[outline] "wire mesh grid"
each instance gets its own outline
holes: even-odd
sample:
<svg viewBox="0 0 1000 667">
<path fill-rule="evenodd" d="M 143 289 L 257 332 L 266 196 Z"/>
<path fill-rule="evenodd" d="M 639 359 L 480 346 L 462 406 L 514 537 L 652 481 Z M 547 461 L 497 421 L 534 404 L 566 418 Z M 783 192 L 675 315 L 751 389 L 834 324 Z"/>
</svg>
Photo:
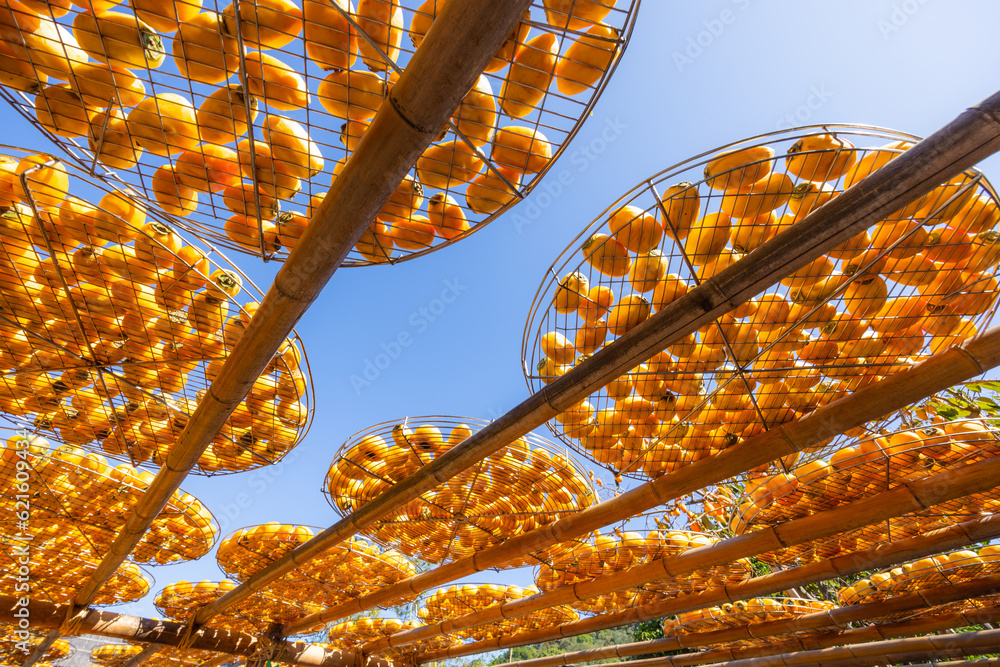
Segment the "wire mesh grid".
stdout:
<svg viewBox="0 0 1000 667">
<path fill-rule="evenodd" d="M 13 625 L 3 624 L 0 628 L 0 665 L 21 665 L 28 656 L 42 641 L 45 637 L 45 633 L 36 631 L 24 631 Z M 55 661 L 69 657 L 73 650 L 70 644 L 65 639 L 57 639 L 41 658 L 45 661 Z M 30 647 L 28 652 L 23 651 L 18 645 L 25 643 Z M 15 633 L 27 632 L 28 636 L 25 640 L 21 634 Z"/>
<path fill-rule="evenodd" d="M 597 533 L 584 542 L 577 542 L 565 556 L 539 566 L 536 570 L 535 581 L 540 590 L 547 591 L 627 570 L 660 559 L 679 555 L 690 549 L 707 546 L 720 540 L 710 533 L 671 529 L 669 519 L 655 515 L 644 515 L 648 519 L 654 519 L 658 529 L 642 529 L 627 524 L 619 527 L 611 534 Z M 750 565 L 744 558 L 726 564 L 701 568 L 680 576 L 665 576 L 641 586 L 574 602 L 572 606 L 579 611 L 596 614 L 603 614 L 705 590 L 744 582 L 752 576 Z"/>
<path fill-rule="evenodd" d="M 133 0 L 128 7 L 109 1 L 96 16 L 69 6 L 13 2 L 0 18 L 0 47 L 6 57 L 0 69 L 0 93 L 25 117 L 86 168 L 121 187 L 131 187 L 192 230 L 221 245 L 268 259 L 281 259 L 295 246 L 310 218 L 428 30 L 445 0 L 382 0 L 336 1 L 236 0 L 224 7 L 218 2 Z M 538 0 L 458 108 L 445 132 L 428 148 L 344 264 L 357 265 L 403 261 L 464 238 L 524 198 L 575 135 L 597 101 L 626 46 L 636 18 L 639 0 Z"/>
<path fill-rule="evenodd" d="M 928 589 L 951 586 L 977 579 L 1000 574 L 1000 546 L 994 544 L 975 549 L 962 550 L 923 558 L 886 570 L 880 571 L 839 590 L 837 596 L 842 605 L 853 605 L 883 600 Z"/>
<path fill-rule="evenodd" d="M 978 597 L 971 597 L 966 599 L 938 605 L 932 605 L 911 611 L 887 614 L 871 619 L 871 623 L 880 624 L 913 621 L 923 618 L 945 614 L 958 613 L 964 614 L 972 620 L 976 619 L 977 610 L 993 608 L 1000 602 L 1000 595 L 995 594 Z M 992 622 L 992 614 L 984 617 L 983 622 Z"/>
<path fill-rule="evenodd" d="M 208 620 L 205 627 L 257 635 L 264 633 L 272 623 L 284 624 L 293 622 L 309 614 L 320 611 L 321 607 L 307 601 L 299 602 L 281 598 L 264 591 L 257 591 L 247 598 Z M 176 621 L 187 622 L 197 611 L 235 588 L 237 584 L 229 579 L 218 582 L 206 581 L 196 582 L 181 581 L 167 586 L 156 595 L 154 605 L 161 614 Z"/>
<path fill-rule="evenodd" d="M 418 617 L 425 623 L 440 622 L 471 614 L 501 604 L 539 593 L 537 588 L 508 585 L 464 583 L 434 590 L 424 601 L 424 605 L 418 612 Z M 455 632 L 454 636 L 478 641 L 561 625 L 579 619 L 578 614 L 567 606 L 557 606 L 544 609 L 494 623 Z"/>
<path fill-rule="evenodd" d="M 368 617 L 363 617 L 356 620 L 339 623 L 330 628 L 328 632 L 328 641 L 334 647 L 344 649 L 352 649 L 371 642 L 387 638 L 398 632 L 414 629 L 423 625 L 420 621 L 408 619 Z M 430 651 L 443 650 L 461 643 L 457 636 L 445 634 L 398 647 L 389 647 L 377 653 L 405 656 Z"/>
<path fill-rule="evenodd" d="M 568 452 L 531 433 L 506 446 L 400 509 L 365 528 L 363 533 L 381 544 L 391 545 L 408 555 L 436 564 L 464 557 L 594 504 L 597 498 L 585 468 Z M 490 423 L 482 420 L 445 416 L 423 416 L 382 423 L 355 434 L 337 451 L 326 478 L 324 492 L 338 514 L 347 515 Z M 564 548 L 558 545 L 507 562 L 508 568 L 550 559 Z"/>
<path fill-rule="evenodd" d="M 1000 210 L 993 187 L 972 169 L 785 278 L 779 284 L 657 354 L 548 423 L 551 431 L 581 454 L 618 473 L 638 478 L 655 478 L 803 414 L 899 370 L 974 333 L 996 310 Z M 524 372 L 530 391 L 536 391 L 699 284 L 745 256 L 911 146 L 918 137 L 873 127 L 827 124 L 776 132 L 731 144 L 690 159 L 653 176 L 622 197 L 584 229 L 552 265 L 529 310 L 522 346 Z"/>
<path fill-rule="evenodd" d="M 743 626 L 753 623 L 794 619 L 803 616 L 836 608 L 835 604 L 828 601 L 803 598 L 777 596 L 771 597 L 752 598 L 705 609 L 697 610 L 680 614 L 673 618 L 663 620 L 664 637 L 686 635 L 710 632 Z M 714 647 L 723 646 L 737 648 L 763 645 L 771 641 L 766 637 L 708 645 Z"/>
<path fill-rule="evenodd" d="M 0 556 L 4 571 L 0 576 L 0 594 L 17 597 L 25 582 L 29 582 L 33 599 L 43 599 L 54 604 L 63 604 L 72 602 L 76 592 L 82 582 L 88 580 L 100 562 L 100 558 L 93 555 L 90 545 L 81 540 L 51 540 L 41 543 L 33 543 L 26 549 L 24 543 L 10 538 L 4 538 L 4 551 Z M 153 577 L 133 563 L 125 562 L 120 565 L 110 578 L 97 593 L 92 604 L 96 606 L 106 606 L 136 601 L 145 596 L 153 586 Z M 22 576 L 23 571 L 19 569 L 21 553 L 30 558 L 26 576 Z"/>
<path fill-rule="evenodd" d="M 103 557 L 155 476 L 147 471 L 140 472 L 125 463 L 112 467 L 101 454 L 90 453 L 71 445 L 62 445 L 50 450 L 48 441 L 41 437 L 16 435 L 10 438 L 0 456 L 0 506 L 4 511 L 0 523 L 5 535 L 13 536 L 24 532 L 23 526 L 26 522 L 37 546 L 47 542 L 56 547 L 63 543 L 82 557 Z M 209 551 L 218 537 L 219 529 L 214 517 L 194 496 L 179 490 L 174 493 L 129 557 L 139 563 L 161 564 L 197 559 Z M 19 518 L 22 513 L 29 517 L 28 521 Z M 31 497 L 27 500 L 17 497 L 26 494 Z"/>
<path fill-rule="evenodd" d="M 0 414 L 14 425 L 140 465 L 160 465 L 254 314 L 260 291 L 213 247 L 180 236 L 156 214 L 47 155 L 0 146 L 0 189 L 0 353 Z M 312 378 L 298 335 L 291 336 L 200 459 L 196 470 L 209 474 L 258 468 L 278 461 L 305 436 L 312 419 Z"/>
<path fill-rule="evenodd" d="M 307 602 L 328 607 L 362 596 L 417 574 L 417 569 L 406 557 L 394 550 L 381 548 L 359 538 L 352 538 L 325 551 L 269 585 L 265 590 L 273 596 L 293 601 Z M 217 554 L 217 562 L 227 577 L 243 582 L 260 570 L 315 536 L 320 530 L 311 527 L 272 523 L 237 530 L 220 542 Z"/>
<path fill-rule="evenodd" d="M 175 647 L 159 645 L 155 654 L 146 657 L 142 664 L 151 667 L 181 667 L 198 665 L 216 656 L 215 652 L 193 649 L 182 649 Z M 95 664 L 105 667 L 123 667 L 132 659 L 144 650 L 144 646 L 136 644 L 106 644 L 94 648 L 91 652 L 91 658 Z"/>
<path fill-rule="evenodd" d="M 763 527 L 829 510 L 928 476 L 965 466 L 997 455 L 1000 451 L 1000 433 L 980 420 L 957 420 L 918 428 L 902 429 L 890 434 L 865 439 L 835 452 L 829 459 L 817 459 L 801 465 L 786 473 L 767 475 L 748 480 L 745 499 L 738 504 L 730 526 L 736 534 L 744 534 Z M 893 539 L 899 539 L 965 519 L 1000 510 L 1000 503 L 987 494 L 977 494 L 936 505 L 921 513 L 893 518 L 888 521 L 760 556 L 765 562 L 785 564 L 833 556 Z"/>
</svg>

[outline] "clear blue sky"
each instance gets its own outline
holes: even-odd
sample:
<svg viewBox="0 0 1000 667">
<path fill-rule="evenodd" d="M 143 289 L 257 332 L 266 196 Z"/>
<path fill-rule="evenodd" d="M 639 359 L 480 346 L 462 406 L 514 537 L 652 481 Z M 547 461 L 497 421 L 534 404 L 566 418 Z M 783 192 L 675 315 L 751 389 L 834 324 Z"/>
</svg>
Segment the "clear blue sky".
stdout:
<svg viewBox="0 0 1000 667">
<path fill-rule="evenodd" d="M 633 39 L 613 79 L 572 146 L 524 204 L 461 243 L 399 266 L 341 270 L 299 326 L 313 369 L 317 415 L 310 435 L 278 472 L 263 471 L 215 478 L 191 478 L 183 487 L 204 500 L 228 532 L 242 526 L 270 521 L 327 526 L 338 518 L 319 491 L 331 457 L 346 437 L 372 424 L 409 415 L 450 414 L 490 419 L 512 408 L 528 395 L 520 363 L 520 344 L 528 308 L 554 257 L 604 208 L 643 179 L 686 158 L 725 143 L 791 125 L 829 122 L 874 124 L 925 136 L 999 87 L 1000 53 L 995 46 L 1000 4 L 986 0 L 842 0 L 822 2 L 783 0 L 710 0 L 679 2 L 644 0 Z M 10 108 L 0 109 L 3 142 L 46 151 L 47 140 Z M 174 581 L 221 577 L 212 554 L 197 563 L 153 568 L 157 590 Z M 402 333 L 410 334 L 411 343 L 366 387 L 350 380 Z M 531 224 L 524 224 L 526 207 L 546 201 L 545 186 L 554 187 L 562 170 L 569 170 L 571 180 Z M 263 288 L 277 267 L 229 253 Z M 477 576 L 476 580 L 528 584 L 528 570 Z M 130 613 L 155 615 L 150 598 L 117 608 Z M 982 165 L 987 177 L 1000 177 L 1000 161 L 992 159 Z M 435 302 L 445 290 L 456 297 L 441 310 Z"/>
</svg>

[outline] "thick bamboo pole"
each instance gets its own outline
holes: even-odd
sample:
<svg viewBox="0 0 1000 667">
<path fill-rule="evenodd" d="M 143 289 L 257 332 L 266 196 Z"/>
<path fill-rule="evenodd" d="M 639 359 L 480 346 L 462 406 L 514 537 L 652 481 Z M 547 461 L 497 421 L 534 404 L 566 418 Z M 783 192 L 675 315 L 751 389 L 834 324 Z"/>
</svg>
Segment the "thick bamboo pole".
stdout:
<svg viewBox="0 0 1000 667">
<path fill-rule="evenodd" d="M 948 613 L 892 623 L 870 624 L 861 628 L 815 634 L 792 638 L 776 643 L 770 642 L 764 645 L 740 649 L 724 649 L 705 651 L 685 655 L 673 656 L 670 667 L 692 667 L 717 662 L 811 650 L 896 638 L 921 635 L 977 625 L 1000 618 L 1000 605 L 961 613 Z"/>
<path fill-rule="evenodd" d="M 901 663 L 931 658 L 976 655 L 996 651 L 1000 646 L 1000 630 L 987 630 L 975 632 L 895 639 L 865 643 L 841 647 L 820 649 L 712 663 L 712 667 L 786 667 L 808 665 L 827 665 L 837 661 L 851 661 L 847 664 L 859 666 Z M 608 663 L 605 667 L 670 667 L 669 657 L 619 663 Z"/>
<path fill-rule="evenodd" d="M 197 613 L 196 623 L 204 623 L 208 618 L 312 558 L 387 512 L 395 509 L 537 427 L 679 339 L 776 284 L 781 279 L 953 177 L 1000 149 L 1000 92 L 959 115 L 959 117 L 755 251 L 750 257 L 724 270 L 681 297 L 597 353 L 408 478 L 313 539 L 263 569 L 244 584 Z M 733 475 L 752 466 L 724 452 L 708 466 L 716 469 L 734 461 Z M 647 497 L 639 504 L 649 507 L 665 502 L 647 485 L 633 498 Z M 794 451 L 793 441 L 784 441 L 776 448 L 782 453 L 757 461 L 762 463 Z M 510 547 L 523 553 L 539 549 L 529 538 Z M 977 365 L 973 359 L 961 359 L 959 363 Z M 690 491 L 707 483 L 699 481 Z M 783 430 L 774 438 L 784 438 Z"/>
<path fill-rule="evenodd" d="M 992 577 L 987 580 L 981 579 L 959 588 L 946 586 L 927 592 L 928 599 L 916 593 L 896 598 L 891 606 L 877 602 L 838 608 L 829 613 L 806 614 L 800 617 L 778 621 L 751 623 L 734 628 L 667 637 L 641 642 L 596 648 L 559 655 L 500 664 L 496 667 L 558 667 L 611 658 L 626 658 L 642 655 L 725 644 L 739 640 L 770 638 L 810 630 L 831 630 L 824 633 L 791 638 L 745 649 L 720 649 L 673 657 L 672 667 L 704 664 L 718 660 L 730 660 L 854 643 L 860 643 L 928 633 L 989 623 L 1000 619 L 1000 605 L 891 623 L 872 624 L 853 630 L 843 630 L 849 623 L 870 621 L 892 614 L 905 612 L 994 593 L 1000 583 L 1000 578 Z"/>
<path fill-rule="evenodd" d="M 49 631 L 41 643 L 35 648 L 22 665 L 22 667 L 30 667 L 42 659 L 44 655 L 51 647 L 60 636 L 60 630 L 57 628 Z"/>
<path fill-rule="evenodd" d="M 833 628 L 843 628 L 853 622 L 863 622 L 889 615 L 990 594 L 996 591 L 1000 578 L 994 576 L 988 580 L 977 580 L 959 588 L 949 586 L 927 591 L 928 598 L 916 593 L 895 598 L 890 606 L 877 602 L 838 608 L 829 613 L 816 613 L 778 621 L 752 623 L 733 628 L 667 637 L 660 639 L 597 648 L 534 659 L 501 664 L 496 667 L 557 667 L 612 658 L 625 658 L 662 652 L 705 647 L 742 640 L 768 638 L 811 630 L 831 629 L 831 632 L 788 639 L 762 646 L 743 649 L 719 649 L 686 656 L 675 656 L 672 666 L 704 664 L 718 660 L 773 654 L 837 645 L 841 643 L 857 643 L 929 633 L 952 628 L 978 625 L 1000 619 L 1000 605 L 892 623 L 870 624 L 863 628 L 833 632 Z"/>
<path fill-rule="evenodd" d="M 720 648 L 668 657 L 670 667 L 692 667 L 717 662 L 823 648 L 938 632 L 956 628 L 968 627 L 1000 619 L 1000 605 L 963 612 L 954 612 L 892 623 L 870 624 L 862 628 L 824 632 L 785 639 L 779 642 L 771 641 L 764 645 L 741 648 Z M 673 637 L 655 640 L 592 649 L 543 658 L 501 664 L 496 667 L 548 667 L 563 666 L 611 658 L 623 658 L 685 648 L 677 645 Z M 630 666 L 637 663 L 641 666 L 643 660 L 629 661 Z M 698 641 L 697 646 L 711 644 Z"/>
<path fill-rule="evenodd" d="M 468 557 L 415 576 L 371 594 L 305 617 L 285 628 L 289 634 L 297 634 L 320 625 L 433 588 L 578 536 L 653 508 L 708 485 L 720 482 L 759 465 L 815 444 L 976 376 L 1000 364 L 1000 327 L 994 327 L 980 336 L 822 407 L 794 422 L 784 424 L 727 449 L 715 456 L 699 461 L 583 511 L 561 519 Z"/>
<path fill-rule="evenodd" d="M 183 623 L 143 618 L 90 609 L 81 614 L 80 633 L 168 646 L 174 646 L 220 652 L 227 655 L 254 656 L 262 646 L 259 639 L 251 635 L 223 630 L 205 630 L 192 636 L 187 633 L 187 626 Z M 370 655 L 364 659 L 352 652 L 326 649 L 308 643 L 283 641 L 276 644 L 274 661 L 307 667 L 391 667 L 390 660 Z M 32 601 L 30 618 L 32 627 L 37 629 L 56 628 L 62 623 L 70 606 Z M 14 615 L 16 596 L 0 596 L 0 622 L 16 624 L 18 620 Z"/>
<path fill-rule="evenodd" d="M 676 577 L 709 567 L 794 546 L 928 508 L 959 497 L 987 491 L 1000 485 L 1000 457 L 992 457 L 972 464 L 944 471 L 836 508 L 720 541 L 709 546 L 691 549 L 681 554 L 662 558 L 625 570 L 490 607 L 467 615 L 397 633 L 364 646 L 365 653 L 412 643 L 441 635 L 491 624 L 541 610 L 636 587 L 668 577 Z"/>
<path fill-rule="evenodd" d="M 879 569 L 925 556 L 956 549 L 1000 536 L 1000 514 L 994 514 L 857 552 L 851 553 L 755 578 L 743 583 L 714 589 L 678 598 L 673 598 L 618 612 L 595 616 L 557 627 L 475 642 L 445 650 L 418 654 L 415 659 L 418 664 L 459 657 L 505 648 L 545 642 L 663 617 L 669 615 L 784 591 L 789 588 L 874 569 Z"/>
<path fill-rule="evenodd" d="M 433 141 L 530 5 L 530 0 L 512 0 L 500 3 L 483 0 L 467 0 L 444 8 L 379 111 L 278 275 L 242 336 L 169 453 L 166 461 L 96 571 L 87 580 L 74 598 L 77 606 L 86 606 L 133 548 L 234 410 L 320 292 L 424 149 Z M 385 499 L 382 503 L 406 502 L 426 489 L 418 476 L 392 490 L 406 500 Z M 360 516 L 344 522 L 338 539 L 327 542 L 327 547 L 357 531 L 367 521 Z M 241 599 L 250 591 L 242 587 L 229 598 L 231 602 Z M 380 513 L 382 505 L 374 502 L 369 512 Z"/>
</svg>

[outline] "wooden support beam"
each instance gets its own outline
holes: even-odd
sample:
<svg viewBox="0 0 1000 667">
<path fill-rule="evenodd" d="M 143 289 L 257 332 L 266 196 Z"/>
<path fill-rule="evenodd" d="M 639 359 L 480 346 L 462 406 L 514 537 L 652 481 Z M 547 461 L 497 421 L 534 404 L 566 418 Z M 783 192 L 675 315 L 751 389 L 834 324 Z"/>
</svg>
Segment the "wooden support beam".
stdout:
<svg viewBox="0 0 1000 667">
<path fill-rule="evenodd" d="M 310 615 L 287 626 L 286 631 L 293 635 L 377 606 L 386 606 L 394 601 L 431 589 L 576 537 L 651 509 L 711 484 L 717 483 L 760 465 L 826 440 L 840 433 L 900 409 L 926 397 L 977 376 L 1000 363 L 1000 327 L 996 327 L 975 338 L 820 408 L 798 420 L 780 426 L 604 502 L 449 564 L 441 566 L 370 594 Z"/>
<path fill-rule="evenodd" d="M 189 637 L 186 624 L 176 622 L 148 619 L 92 609 L 79 612 L 79 634 L 89 634 L 130 641 L 219 652 L 223 654 L 250 657 L 255 655 L 260 645 L 259 640 L 252 635 L 224 630 L 203 629 Z M 306 667 L 391 667 L 391 661 L 378 656 L 361 657 L 350 651 L 326 649 L 309 643 L 283 641 L 278 643 L 274 659 L 279 662 Z M 31 627 L 37 629 L 58 628 L 64 621 L 69 606 L 33 600 L 31 606 Z M 0 596 L 0 623 L 17 623 L 18 619 L 14 616 L 16 596 Z"/>
<path fill-rule="evenodd" d="M 516 618 L 534 612 L 637 587 L 665 578 L 674 578 L 711 566 L 724 565 L 746 558 L 780 550 L 926 509 L 954 499 L 991 490 L 1000 484 L 1000 455 L 944 471 L 832 509 L 723 540 L 708 546 L 688 550 L 681 554 L 660 558 L 632 568 L 497 605 L 459 617 L 396 633 L 386 638 L 364 644 L 363 651 L 369 653 Z"/>
<path fill-rule="evenodd" d="M 592 617 L 550 628 L 470 643 L 444 650 L 419 654 L 414 658 L 419 664 L 518 646 L 541 643 L 664 617 L 669 615 L 784 591 L 789 588 L 874 569 L 880 569 L 925 556 L 956 549 L 1000 536 L 1000 514 L 993 514 L 890 543 L 758 577 L 740 584 L 716 588 L 682 597 L 669 599 L 617 612 Z"/>
</svg>

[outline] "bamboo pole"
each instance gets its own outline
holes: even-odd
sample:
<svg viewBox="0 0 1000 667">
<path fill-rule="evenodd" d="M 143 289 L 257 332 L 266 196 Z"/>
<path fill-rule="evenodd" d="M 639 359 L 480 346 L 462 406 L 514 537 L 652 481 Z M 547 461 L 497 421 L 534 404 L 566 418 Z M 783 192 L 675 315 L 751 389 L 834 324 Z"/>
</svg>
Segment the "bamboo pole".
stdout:
<svg viewBox="0 0 1000 667">
<path fill-rule="evenodd" d="M 80 633 L 140 642 L 219 652 L 224 654 L 253 657 L 261 648 L 260 640 L 252 635 L 224 630 L 205 629 L 194 635 L 189 634 L 186 624 L 169 621 L 148 619 L 91 609 L 81 613 Z M 302 642 L 281 641 L 276 644 L 275 661 L 307 667 L 391 667 L 390 660 L 377 656 L 361 656 L 351 651 L 333 650 Z M 70 606 L 32 600 L 30 621 L 33 628 L 57 628 L 63 621 Z M 16 596 L 0 596 L 0 623 L 18 623 L 14 615 Z"/>
<path fill-rule="evenodd" d="M 681 554 L 660 558 L 632 568 L 494 606 L 459 617 L 401 632 L 364 645 L 363 652 L 374 652 L 519 617 L 537 611 L 637 587 L 668 577 L 676 577 L 708 567 L 719 565 L 805 543 L 922 510 L 959 497 L 987 491 L 1000 485 L 1000 455 L 903 484 L 894 488 L 839 507 L 723 540 L 708 546 L 690 549 Z"/>
<path fill-rule="evenodd" d="M 752 255 L 713 276 L 589 358 L 409 477 L 311 540 L 264 568 L 236 589 L 199 611 L 194 619 L 200 624 L 369 524 L 380 516 L 396 509 L 539 426 L 677 340 L 766 290 L 784 277 L 969 168 L 1000 149 L 1000 93 L 995 93 L 948 124 L 757 250 Z M 634 497 L 651 494 L 643 505 L 650 507 L 663 502 L 648 485 Z M 736 459 L 723 452 L 707 468 L 718 468 Z M 783 456 L 794 451 L 793 441 L 783 441 L 777 448 Z M 521 552 L 538 549 L 530 539 L 516 542 Z M 754 466 L 735 462 L 733 474 Z M 957 358 L 966 367 L 980 365 L 973 359 Z M 784 437 L 785 431 L 776 428 L 775 439 Z M 252 321 L 244 338 L 255 331 Z M 289 261 L 297 257 L 298 246 Z M 757 464 L 777 457 L 772 455 Z"/>
<path fill-rule="evenodd" d="M 500 566 L 510 560 L 576 537 L 651 509 L 708 485 L 720 482 L 760 465 L 815 444 L 976 376 L 1000 364 L 1000 327 L 995 327 L 975 338 L 822 407 L 795 421 L 781 425 L 729 448 L 714 456 L 701 460 L 602 503 L 451 563 L 412 577 L 373 593 L 310 615 L 285 627 L 290 636 L 377 606 L 385 606 L 398 599 L 411 596 L 486 569 Z"/>
<path fill-rule="evenodd" d="M 169 453 L 163 465 L 99 566 L 78 591 L 74 604 L 85 607 L 132 550 L 186 476 L 288 336 L 295 323 L 302 317 L 424 149 L 431 143 L 522 17 L 531 0 L 510 0 L 501 4 L 484 0 L 469 0 L 444 7 L 367 131 L 279 273 L 245 331 Z M 347 521 L 328 546 L 355 533 L 366 520 L 359 517 Z M 424 490 L 417 476 L 393 490 L 400 496 L 417 495 Z M 227 597 L 234 603 L 250 592 L 243 587 Z M 376 513 L 381 505 L 373 503 Z"/>
<path fill-rule="evenodd" d="M 709 663 L 801 651 L 908 636 L 913 636 L 975 625 L 1000 619 L 1000 605 L 961 612 L 954 612 L 890 623 L 870 624 L 862 628 L 816 633 L 746 648 L 719 648 L 669 657 L 669 667 L 692 667 Z M 560 667 L 611 658 L 625 658 L 664 651 L 674 651 L 683 648 L 669 638 L 591 649 L 554 656 L 501 664 L 496 667 Z M 698 642 L 696 646 L 711 645 L 706 641 Z M 713 633 L 699 633 L 688 637 L 696 637 Z M 630 666 L 643 660 L 629 661 Z"/>
<path fill-rule="evenodd" d="M 157 653 L 162 647 L 160 644 L 150 644 L 145 646 L 141 652 L 126 662 L 122 667 L 138 667 L 144 663 L 149 658 Z"/>
<path fill-rule="evenodd" d="M 914 636 L 973 626 L 1000 618 L 1000 605 L 961 613 L 956 612 L 891 623 L 869 625 L 861 628 L 815 634 L 791 638 L 781 642 L 740 649 L 724 649 L 705 651 L 672 657 L 671 667 L 692 667 L 717 662 L 811 650 L 910 636 Z"/>
<path fill-rule="evenodd" d="M 785 667 L 809 665 L 827 665 L 837 661 L 851 661 L 847 664 L 859 666 L 900 663 L 939 657 L 952 657 L 972 655 L 995 651 L 1000 647 L 1000 630 L 986 630 L 975 632 L 896 639 L 871 642 L 841 647 L 827 648 L 713 663 L 711 667 Z M 604 667 L 669 667 L 669 657 L 619 663 L 607 663 Z"/>
<path fill-rule="evenodd" d="M 663 617 L 669 615 L 784 591 L 789 588 L 874 569 L 879 569 L 925 556 L 959 548 L 1000 536 L 1000 514 L 993 514 L 890 543 L 758 577 L 743 583 L 661 601 L 617 612 L 592 617 L 550 628 L 470 643 L 444 650 L 419 654 L 414 658 L 418 664 L 465 656 L 505 648 L 545 642 Z"/>
<path fill-rule="evenodd" d="M 60 630 L 57 628 L 49 631 L 40 644 L 35 648 L 22 665 L 22 667 L 30 667 L 42 659 L 44 655 L 51 647 L 60 636 Z"/>
</svg>

